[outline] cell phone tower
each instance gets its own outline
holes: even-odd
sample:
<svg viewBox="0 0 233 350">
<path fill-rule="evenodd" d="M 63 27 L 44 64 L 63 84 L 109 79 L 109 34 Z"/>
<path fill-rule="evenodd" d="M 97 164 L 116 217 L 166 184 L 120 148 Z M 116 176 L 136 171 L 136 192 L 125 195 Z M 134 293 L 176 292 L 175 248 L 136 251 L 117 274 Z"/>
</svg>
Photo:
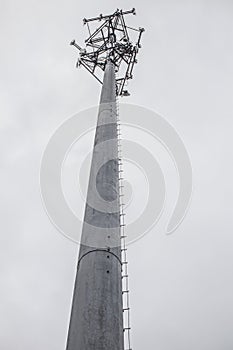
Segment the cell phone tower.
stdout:
<svg viewBox="0 0 233 350">
<path fill-rule="evenodd" d="M 117 96 L 128 96 L 129 92 L 125 88 L 128 80 L 132 79 L 132 72 L 137 61 L 136 57 L 141 46 L 141 38 L 144 28 L 135 29 L 126 25 L 125 18 L 129 14 L 136 15 L 135 9 L 124 11 L 117 9 L 112 15 L 101 15 L 97 17 L 83 20 L 88 29 L 89 36 L 85 41 L 85 48 L 81 48 L 74 40 L 70 43 L 79 50 L 79 58 L 76 66 L 84 66 L 102 85 L 90 174 L 77 268 L 66 350 L 131 350 L 130 337 L 129 296 L 126 251 L 124 211 L 122 173 L 122 158 L 120 148 L 120 128 Z M 136 40 L 132 41 L 133 34 Z"/>
</svg>

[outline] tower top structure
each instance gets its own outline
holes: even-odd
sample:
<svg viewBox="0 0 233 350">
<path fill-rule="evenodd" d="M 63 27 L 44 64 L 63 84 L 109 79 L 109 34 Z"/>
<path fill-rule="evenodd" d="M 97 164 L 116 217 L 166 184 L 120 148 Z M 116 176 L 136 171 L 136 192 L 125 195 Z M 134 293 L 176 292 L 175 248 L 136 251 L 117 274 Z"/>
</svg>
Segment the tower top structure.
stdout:
<svg viewBox="0 0 233 350">
<path fill-rule="evenodd" d="M 83 66 L 103 85 L 103 74 L 108 60 L 111 60 L 114 64 L 117 75 L 116 80 L 116 92 L 118 96 L 129 96 L 129 92 L 125 88 L 128 81 L 133 78 L 132 72 L 137 61 L 136 57 L 141 47 L 141 38 L 144 28 L 133 28 L 126 25 L 125 17 L 130 14 L 136 15 L 135 7 L 131 10 L 125 11 L 117 9 L 112 15 L 103 15 L 101 14 L 97 17 L 87 19 L 84 18 L 83 23 L 87 26 L 89 36 L 85 41 L 85 48 L 81 47 L 73 40 L 70 44 L 76 47 L 79 51 L 79 56 L 77 64 L 77 67 Z M 97 22 L 102 22 L 99 26 L 96 25 Z"/>
</svg>

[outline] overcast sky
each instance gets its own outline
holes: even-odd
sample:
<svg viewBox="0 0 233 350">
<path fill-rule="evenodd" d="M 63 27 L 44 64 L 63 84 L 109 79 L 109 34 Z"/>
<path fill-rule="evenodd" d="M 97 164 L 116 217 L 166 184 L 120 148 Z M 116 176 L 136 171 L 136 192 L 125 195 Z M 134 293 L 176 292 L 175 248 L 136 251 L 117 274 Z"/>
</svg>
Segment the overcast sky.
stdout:
<svg viewBox="0 0 233 350">
<path fill-rule="evenodd" d="M 135 70 L 134 79 L 130 84 L 131 96 L 125 102 L 142 105 L 160 113 L 175 127 L 185 144 L 192 162 L 194 177 L 194 192 L 189 212 L 183 223 L 173 235 L 167 237 L 163 231 L 169 216 L 169 208 L 155 229 L 129 248 L 129 262 L 132 317 L 132 331 L 133 349 L 186 350 L 233 350 L 233 283 L 232 279 L 233 257 L 232 251 L 233 241 L 232 188 L 233 168 L 232 162 L 233 58 L 233 2 L 229 0 L 164 0 L 126 1 L 101 0 L 94 2 L 54 0 L 30 1 L 1 0 L 0 17 L 1 54 L 0 61 L 1 78 L 0 169 L 0 204 L 2 228 L 0 250 L 0 348 L 4 350 L 64 350 L 67 333 L 78 246 L 62 236 L 50 222 L 41 203 L 39 183 L 40 160 L 50 136 L 64 120 L 83 109 L 97 104 L 101 86 L 84 70 L 75 70 L 76 52 L 68 43 L 75 38 L 81 45 L 86 33 L 82 25 L 82 18 L 112 12 L 117 8 L 129 9 L 136 7 L 138 16 L 133 18 L 133 24 L 146 28 L 138 64 Z M 171 177 L 168 188 L 173 188 Z"/>
</svg>

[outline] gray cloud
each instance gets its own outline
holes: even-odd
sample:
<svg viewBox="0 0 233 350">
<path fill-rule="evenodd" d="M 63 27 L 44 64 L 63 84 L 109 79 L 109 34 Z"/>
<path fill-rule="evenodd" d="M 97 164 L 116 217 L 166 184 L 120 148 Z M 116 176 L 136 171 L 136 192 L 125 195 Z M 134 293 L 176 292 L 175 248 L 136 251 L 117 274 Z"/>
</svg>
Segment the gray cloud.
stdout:
<svg viewBox="0 0 233 350">
<path fill-rule="evenodd" d="M 96 104 L 99 98 L 100 86 L 83 70 L 75 70 L 76 53 L 68 44 L 73 37 L 82 44 L 84 30 L 81 19 L 90 15 L 112 12 L 116 7 L 137 8 L 138 16 L 132 18 L 132 23 L 146 28 L 138 65 L 135 70 L 134 79 L 130 84 L 131 96 L 126 102 L 143 105 L 156 111 L 167 118 L 180 134 L 190 154 L 194 172 L 194 193 L 190 210 L 185 220 L 173 236 L 168 237 L 163 234 L 174 200 L 175 185 L 174 170 L 164 161 L 168 171 L 167 181 L 172 193 L 167 202 L 167 209 L 155 230 L 129 248 L 129 260 L 132 319 L 133 349 L 152 348 L 182 350 L 206 350 L 233 349 L 232 320 L 233 313 L 232 300 L 233 287 L 232 276 L 232 179 L 233 175 L 232 158 L 232 121 L 233 55 L 232 36 L 233 26 L 231 1 L 168 1 L 111 1 L 87 2 L 43 1 L 39 2 L 24 0 L 20 2 L 3 1 L 1 15 L 1 76 L 0 89 L 2 97 L 0 135 L 1 172 L 0 203 L 2 225 L 1 244 L 1 265 L 0 347 L 5 350 L 28 350 L 63 350 L 65 345 L 78 247 L 59 234 L 51 224 L 43 209 L 39 189 L 39 172 L 41 156 L 50 136 L 61 122 L 78 111 Z"/>
</svg>

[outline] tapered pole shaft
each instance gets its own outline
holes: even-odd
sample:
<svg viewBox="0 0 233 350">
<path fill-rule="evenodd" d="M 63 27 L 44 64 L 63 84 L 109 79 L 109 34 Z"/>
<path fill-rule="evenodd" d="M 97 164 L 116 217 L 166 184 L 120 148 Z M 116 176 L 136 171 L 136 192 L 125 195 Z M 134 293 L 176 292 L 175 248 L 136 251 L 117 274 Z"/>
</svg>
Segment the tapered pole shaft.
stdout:
<svg viewBox="0 0 233 350">
<path fill-rule="evenodd" d="M 116 85 L 114 64 L 108 60 L 105 70 L 100 102 L 90 174 L 84 220 L 73 298 L 66 350 L 124 350 L 123 339 L 122 277 L 120 226 L 119 181 L 116 98 Z"/>
</svg>

